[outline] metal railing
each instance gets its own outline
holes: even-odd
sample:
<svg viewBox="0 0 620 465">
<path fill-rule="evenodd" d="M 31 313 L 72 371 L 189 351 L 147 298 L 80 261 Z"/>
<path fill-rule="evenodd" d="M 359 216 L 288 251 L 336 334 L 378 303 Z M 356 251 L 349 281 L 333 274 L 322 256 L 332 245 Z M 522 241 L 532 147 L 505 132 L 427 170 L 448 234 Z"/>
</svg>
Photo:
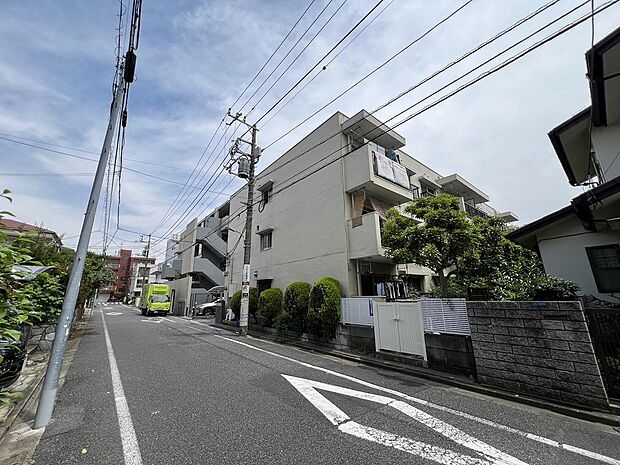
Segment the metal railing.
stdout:
<svg viewBox="0 0 620 465">
<path fill-rule="evenodd" d="M 491 216 L 490 215 L 475 207 L 466 203 L 464 204 L 466 213 L 471 217 L 479 217 L 488 218 Z"/>
</svg>

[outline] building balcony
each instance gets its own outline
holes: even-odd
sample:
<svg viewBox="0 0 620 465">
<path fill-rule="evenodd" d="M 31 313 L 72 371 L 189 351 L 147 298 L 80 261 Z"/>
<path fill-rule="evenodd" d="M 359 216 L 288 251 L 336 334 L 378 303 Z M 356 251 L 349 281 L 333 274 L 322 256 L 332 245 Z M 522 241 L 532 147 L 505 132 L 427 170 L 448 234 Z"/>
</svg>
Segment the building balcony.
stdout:
<svg viewBox="0 0 620 465">
<path fill-rule="evenodd" d="M 377 167 L 371 144 L 367 144 L 347 155 L 344 159 L 345 179 L 345 191 L 350 193 L 364 189 L 370 195 L 391 205 L 397 205 L 411 201 L 413 197 L 413 193 L 406 170 L 403 166 L 384 157 L 390 164 Z"/>
<path fill-rule="evenodd" d="M 452 194 L 461 197 L 465 200 L 472 201 L 475 203 L 483 203 L 489 201 L 489 196 L 469 182 L 457 174 L 451 174 L 453 175 L 446 176 L 437 180 L 437 184 L 440 185 L 444 192 Z"/>
<path fill-rule="evenodd" d="M 491 215 L 476 207 L 466 203 L 464 203 L 464 209 L 468 216 L 472 218 L 475 217 L 489 218 Z"/>
<path fill-rule="evenodd" d="M 205 227 L 198 227 L 196 233 L 196 241 L 208 246 L 211 250 L 221 258 L 225 258 L 227 251 L 227 244 L 221 237 L 216 230 Z"/>
<path fill-rule="evenodd" d="M 223 272 L 217 265 L 213 263 L 208 259 L 199 257 L 195 257 L 193 261 L 193 273 L 200 273 L 210 280 L 216 285 L 220 285 L 220 286 L 224 284 L 224 277 Z"/>
<path fill-rule="evenodd" d="M 391 261 L 385 254 L 381 240 L 381 218 L 377 212 L 373 212 L 362 215 L 362 225 L 355 227 L 352 226 L 352 220 L 347 221 L 349 240 L 349 259 L 371 259 L 374 261 L 382 261 L 387 262 Z"/>
</svg>

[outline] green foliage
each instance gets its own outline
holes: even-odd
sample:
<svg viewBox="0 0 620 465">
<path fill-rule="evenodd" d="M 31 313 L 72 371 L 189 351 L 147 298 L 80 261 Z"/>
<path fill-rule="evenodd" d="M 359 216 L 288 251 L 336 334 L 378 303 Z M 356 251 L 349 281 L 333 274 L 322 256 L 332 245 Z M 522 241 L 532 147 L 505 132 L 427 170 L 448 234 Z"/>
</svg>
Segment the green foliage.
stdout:
<svg viewBox="0 0 620 465">
<path fill-rule="evenodd" d="M 260 294 L 258 304 L 260 314 L 267 319 L 267 323 L 270 325 L 277 316 L 282 312 L 283 302 L 283 292 L 278 288 L 271 288 L 265 290 Z"/>
<path fill-rule="evenodd" d="M 258 289 L 251 286 L 249 294 L 249 315 L 255 316 L 258 310 L 258 302 L 259 298 L 258 293 Z M 241 307 L 241 289 L 232 295 L 230 299 L 230 307 L 234 314 L 237 319 L 239 319 Z"/>
<path fill-rule="evenodd" d="M 273 325 L 276 329 L 281 330 L 293 330 L 293 326 L 294 324 L 291 315 L 284 313 L 280 313 L 273 321 Z"/>
<path fill-rule="evenodd" d="M 576 300 L 579 288 L 575 283 L 565 279 L 547 275 L 543 275 L 536 280 L 533 289 L 533 300 L 546 300 L 569 301 Z"/>
<path fill-rule="evenodd" d="M 443 194 L 438 196 L 417 198 L 406 208 L 406 212 L 410 214 L 412 218 L 402 215 L 396 210 L 389 210 L 387 219 L 382 230 L 382 241 L 388 256 L 400 263 L 415 263 L 429 268 L 435 272 L 439 278 L 441 288 L 445 289 L 448 285 L 448 279 L 458 267 L 465 253 L 474 245 L 475 235 L 472 223 L 467 217 L 466 213 L 459 208 L 459 199 L 449 195 Z"/>
<path fill-rule="evenodd" d="M 27 283 L 23 286 L 22 291 L 29 301 L 30 309 L 36 313 L 36 324 L 48 324 L 56 322 L 61 312 L 64 296 L 65 288 L 59 276 L 46 273 L 40 275 L 34 280 Z"/>
<path fill-rule="evenodd" d="M 340 320 L 341 310 L 341 288 L 339 282 L 332 278 L 322 278 L 315 282 L 310 291 L 310 298 L 307 321 L 307 326 L 309 331 L 316 336 L 333 337 L 337 326 Z"/>
<path fill-rule="evenodd" d="M 285 329 L 290 329 L 299 333 L 305 332 L 306 328 L 306 322 L 309 303 L 310 293 L 312 286 L 305 282 L 292 282 L 286 289 L 284 296 L 284 308 L 287 315 L 290 316 L 289 326 Z"/>
</svg>

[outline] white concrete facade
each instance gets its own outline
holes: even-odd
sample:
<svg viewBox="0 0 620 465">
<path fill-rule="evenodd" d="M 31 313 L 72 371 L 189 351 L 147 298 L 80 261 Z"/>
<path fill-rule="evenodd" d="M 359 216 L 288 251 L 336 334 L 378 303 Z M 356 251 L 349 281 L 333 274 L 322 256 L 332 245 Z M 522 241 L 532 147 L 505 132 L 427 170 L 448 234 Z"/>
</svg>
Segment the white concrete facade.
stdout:
<svg viewBox="0 0 620 465">
<path fill-rule="evenodd" d="M 458 175 L 443 176 L 402 151 L 405 141 L 403 137 L 363 111 L 351 118 L 337 112 L 256 176 L 251 262 L 251 285 L 260 288 L 277 287 L 283 290 L 294 281 L 312 282 L 327 276 L 337 279 L 341 284 L 344 296 L 372 295 L 376 282 L 405 278 L 422 292 L 431 292 L 432 274 L 429 269 L 413 264 L 396 266 L 385 254 L 381 242 L 380 228 L 386 210 L 391 207 L 403 206 L 419 195 L 431 195 L 446 192 L 461 196 L 464 210 L 466 204 L 471 207 L 468 214 L 501 215 L 487 204 L 488 196 Z M 240 289 L 243 259 L 243 232 L 245 225 L 244 204 L 247 198 L 247 186 L 231 196 L 225 283 L 230 294 Z M 384 146 L 372 143 L 367 144 L 359 137 L 374 128 L 382 128 L 381 142 Z M 388 148 L 393 148 L 399 161 L 389 162 L 394 170 L 392 179 L 382 171 Z"/>
</svg>

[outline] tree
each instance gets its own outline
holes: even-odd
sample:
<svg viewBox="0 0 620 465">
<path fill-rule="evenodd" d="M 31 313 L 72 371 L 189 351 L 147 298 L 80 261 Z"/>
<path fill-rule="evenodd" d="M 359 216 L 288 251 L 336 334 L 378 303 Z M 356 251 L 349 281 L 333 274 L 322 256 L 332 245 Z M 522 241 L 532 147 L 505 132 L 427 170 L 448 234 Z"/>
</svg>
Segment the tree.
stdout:
<svg viewBox="0 0 620 465">
<path fill-rule="evenodd" d="M 437 274 L 442 291 L 447 290 L 449 283 L 448 279 L 457 274 L 464 256 L 476 244 L 476 230 L 464 211 L 459 208 L 459 198 L 442 194 L 435 197 L 427 197 L 417 198 L 404 209 L 411 216 L 406 216 L 393 209 L 388 212 L 382 231 L 382 242 L 388 256 L 400 263 L 415 263 L 429 268 Z"/>
</svg>

